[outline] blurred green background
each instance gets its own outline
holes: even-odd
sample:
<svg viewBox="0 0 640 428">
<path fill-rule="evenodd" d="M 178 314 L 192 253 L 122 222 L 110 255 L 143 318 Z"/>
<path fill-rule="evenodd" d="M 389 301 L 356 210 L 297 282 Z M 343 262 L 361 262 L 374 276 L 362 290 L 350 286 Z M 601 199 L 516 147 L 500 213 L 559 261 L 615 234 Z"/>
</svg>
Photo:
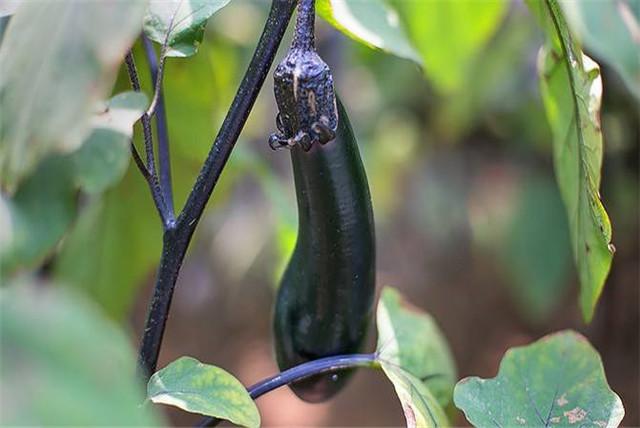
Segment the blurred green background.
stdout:
<svg viewBox="0 0 640 428">
<path fill-rule="evenodd" d="M 536 59 L 543 36 L 526 7 L 519 2 L 468 12 L 470 17 L 452 15 L 449 20 L 419 12 L 420 2 L 395 2 L 418 50 L 426 53 L 424 72 L 416 63 L 359 45 L 318 19 L 317 40 L 320 53 L 333 70 L 336 86 L 351 117 L 371 187 L 377 231 L 378 286 L 393 285 L 436 318 L 452 346 L 460 375 L 494 376 L 503 353 L 511 346 L 528 343 L 549 332 L 572 327 L 586 334 L 601 354 L 609 382 L 626 405 L 625 425 L 639 426 L 638 397 L 639 163 L 640 131 L 637 103 L 619 75 L 593 52 L 589 52 L 602 66 L 604 89 L 602 118 L 605 146 L 601 194 L 612 221 L 616 251 L 613 266 L 592 324 L 583 324 L 577 302 L 578 284 L 569 242 L 566 214 L 555 182 L 551 154 L 551 137 L 539 92 Z M 277 371 L 271 347 L 270 315 L 276 284 L 295 242 L 297 217 L 289 154 L 269 150 L 267 136 L 275 130 L 275 108 L 270 77 L 263 89 L 198 228 L 179 278 L 159 367 L 185 354 L 227 369 L 248 385 Z M 111 317 L 129 326 L 135 344 L 142 331 L 160 252 L 161 227 L 144 181 L 132 163 L 123 181 L 100 198 L 84 197 L 82 213 L 48 268 L 55 277 L 92 295 Z M 164 85 L 170 135 L 176 207 L 181 207 L 231 101 L 254 48 L 268 8 L 267 1 L 236 0 L 211 19 L 198 54 L 188 59 L 172 58 L 167 60 Z M 403 425 L 403 416 L 390 384 L 379 374 L 361 372 L 337 398 L 323 405 L 304 404 L 285 388 L 258 400 L 264 425 Z M 152 93 L 141 46 L 134 49 L 147 94 Z M 194 416 L 167 409 L 174 424 L 187 425 L 198 420 Z M 126 73 L 121 71 L 114 93 L 129 89 Z M 281 58 L 290 38 L 288 34 L 277 58 Z M 467 423 L 459 414 L 455 424 Z"/>
</svg>

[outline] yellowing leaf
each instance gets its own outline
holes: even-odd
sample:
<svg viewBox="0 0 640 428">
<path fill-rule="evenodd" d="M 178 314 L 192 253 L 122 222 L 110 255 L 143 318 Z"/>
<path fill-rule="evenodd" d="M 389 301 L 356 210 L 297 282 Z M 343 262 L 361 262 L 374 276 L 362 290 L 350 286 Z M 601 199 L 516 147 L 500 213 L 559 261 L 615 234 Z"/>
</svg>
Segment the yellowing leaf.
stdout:
<svg viewBox="0 0 640 428">
<path fill-rule="evenodd" d="M 607 214 L 601 202 L 599 193 L 603 148 L 602 134 L 600 127 L 600 114 L 602 91 L 602 82 L 598 65 L 579 49 L 568 30 L 560 9 L 554 0 L 530 1 L 530 7 L 539 18 L 548 36 L 546 45 L 540 52 L 538 66 L 542 96 L 553 137 L 554 166 L 558 183 L 568 216 L 572 248 L 580 280 L 580 303 L 584 319 L 590 322 L 610 268 L 613 254 L 611 242 L 611 225 Z"/>
<path fill-rule="evenodd" d="M 245 388 L 237 379 L 223 369 L 202 363 L 192 357 L 181 357 L 154 374 L 149 381 L 147 391 L 148 398 L 155 403 L 160 403 L 175 406 L 187 411 L 227 420 L 235 424 L 251 428 L 260 427 L 260 416 L 254 402 Z"/>
<path fill-rule="evenodd" d="M 511 349 L 504 356 L 497 376 L 489 380 L 476 377 L 465 378 L 456 385 L 454 399 L 456 406 L 464 411 L 466 418 L 476 427 L 500 426 L 505 427 L 574 427 L 617 428 L 625 414 L 621 400 L 608 386 L 600 357 L 584 337 L 572 331 L 564 331 L 547 336 L 530 345 Z"/>
</svg>

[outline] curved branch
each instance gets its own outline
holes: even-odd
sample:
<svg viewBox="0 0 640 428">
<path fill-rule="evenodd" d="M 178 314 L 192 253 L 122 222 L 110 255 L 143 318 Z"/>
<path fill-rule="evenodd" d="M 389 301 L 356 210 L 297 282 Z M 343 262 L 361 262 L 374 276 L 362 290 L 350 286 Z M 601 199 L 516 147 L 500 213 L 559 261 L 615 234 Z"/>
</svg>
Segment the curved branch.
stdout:
<svg viewBox="0 0 640 428">
<path fill-rule="evenodd" d="M 144 112 L 141 119 L 143 129 L 144 143 L 146 154 L 146 164 L 144 168 L 139 155 L 132 142 L 132 152 L 135 162 L 149 186 L 154 203 L 159 214 L 164 228 L 170 227 L 174 222 L 173 212 L 169 211 L 161 188 L 156 175 L 153 148 L 153 144 L 150 117 Z M 137 92 L 141 92 L 141 87 L 133 55 L 130 50 L 125 57 L 125 62 L 132 88 Z"/>
<path fill-rule="evenodd" d="M 248 389 L 249 394 L 253 400 L 267 393 L 282 386 L 320 374 L 333 373 L 348 369 L 359 367 L 378 368 L 377 356 L 374 352 L 373 354 L 357 354 L 334 356 L 324 358 L 311 361 L 295 366 L 269 378 L 263 380 L 255 384 Z M 220 422 L 219 418 L 207 417 L 200 421 L 197 427 L 208 427 L 215 426 Z"/>
</svg>

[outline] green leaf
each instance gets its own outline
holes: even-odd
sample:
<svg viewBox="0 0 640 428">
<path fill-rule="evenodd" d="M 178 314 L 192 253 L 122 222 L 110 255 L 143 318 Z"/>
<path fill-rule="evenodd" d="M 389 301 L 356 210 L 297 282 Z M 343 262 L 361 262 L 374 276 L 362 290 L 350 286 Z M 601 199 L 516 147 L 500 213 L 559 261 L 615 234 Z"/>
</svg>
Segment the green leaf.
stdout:
<svg viewBox="0 0 640 428">
<path fill-rule="evenodd" d="M 640 98 L 640 60 L 637 55 L 640 50 L 640 4 L 637 0 L 597 1 L 571 1 L 561 0 L 560 4 L 570 26 L 586 47 L 604 61 L 608 63 L 620 74 L 627 85 L 636 97 Z"/>
<path fill-rule="evenodd" d="M 337 29 L 354 40 L 372 48 L 377 48 L 402 58 L 406 58 L 422 65 L 422 59 L 407 38 L 399 20 L 397 13 L 382 0 L 317 0 L 317 7 L 318 14 Z"/>
<path fill-rule="evenodd" d="M 232 100 L 237 82 L 237 76 L 241 73 L 237 51 L 226 43 L 222 37 L 209 37 L 201 47 L 198 54 L 187 61 L 168 61 L 165 66 L 165 74 L 172 77 L 163 82 L 164 95 L 167 100 L 166 106 L 167 116 L 170 120 L 169 133 L 172 151 L 175 150 L 175 154 L 197 165 L 186 184 L 189 191 L 201 165 L 205 160 L 211 145 L 210 139 L 218 130 L 218 125 L 223 119 Z M 225 63 L 224 67 L 216 66 Z"/>
<path fill-rule="evenodd" d="M 395 389 L 397 395 L 401 403 L 408 428 L 418 427 L 422 428 L 441 427 L 449 425 L 445 412 L 436 399 L 422 381 L 403 369 L 395 365 L 381 360 L 380 364 L 385 374 L 392 383 Z"/>
<path fill-rule="evenodd" d="M 156 426 L 162 422 L 149 406 L 141 407 L 144 398 L 142 385 L 136 383 L 136 360 L 128 338 L 112 323 L 105 319 L 97 308 L 79 296 L 24 277 L 10 286 L 0 289 L 0 335 L 1 339 L 0 392 L 3 398 L 3 410 L 0 414 L 0 424 L 4 426 L 28 425 L 33 426 L 130 426 L 135 425 Z"/>
<path fill-rule="evenodd" d="M 464 411 L 467 419 L 475 426 L 578 427 L 610 428 L 618 427 L 624 415 L 624 410 L 621 400 L 608 386 L 601 360 L 597 352 L 584 337 L 572 331 L 564 331 L 547 336 L 528 346 L 509 349 L 504 356 L 497 376 L 489 380 L 476 377 L 465 378 L 456 385 L 454 399 L 456 406 Z"/>
<path fill-rule="evenodd" d="M 104 111 L 94 116 L 93 124 L 95 128 L 83 145 L 73 156 L 73 161 L 76 172 L 76 182 L 88 193 L 100 193 L 119 181 L 126 171 L 131 154 L 130 143 L 133 133 L 133 124 L 140 118 L 148 103 L 146 96 L 139 92 L 130 91 L 116 95 L 108 102 Z"/>
<path fill-rule="evenodd" d="M 393 384 L 402 406 L 408 427 L 433 427 L 449 425 L 443 408 L 451 399 L 451 394 L 456 377 L 454 364 L 448 346 L 433 319 L 427 314 L 414 308 L 409 308 L 395 289 L 386 286 L 382 291 L 377 310 L 378 343 L 377 348 L 378 360 L 385 374 Z"/>
<path fill-rule="evenodd" d="M 114 188 L 106 192 L 102 199 L 92 198 L 61 245 L 53 274 L 65 284 L 86 292 L 114 318 L 121 319 L 127 315 L 139 290 L 152 279 L 159 260 L 161 248 L 161 226 L 146 184 L 133 162 L 129 162 L 129 168 L 123 180 Z M 181 206 L 190 190 L 210 147 L 210 136 L 217 132 L 215 117 L 223 117 L 230 101 L 234 94 L 235 51 L 226 45 L 220 46 L 223 41 L 214 39 L 202 45 L 199 54 L 186 61 L 168 61 L 165 72 L 172 77 L 164 82 L 165 99 L 171 101 L 166 104 L 172 153 L 172 169 L 176 206 Z M 208 205 L 208 212 L 223 204 L 233 185 L 242 175 L 234 159 L 239 155 L 235 151 L 216 189 L 217 195 Z M 130 87 L 126 73 L 121 73 L 117 87 L 123 90 Z M 140 81 L 149 81 L 148 69 L 140 67 Z M 137 128 L 135 135 L 138 147 L 142 147 L 142 135 Z M 225 67 L 213 67 L 212 58 L 225 63 Z M 193 81 L 202 81 L 199 85 L 193 85 Z"/>
<path fill-rule="evenodd" d="M 98 128 L 93 131 L 85 143 L 72 157 L 77 176 L 78 184 L 89 193 L 99 193 L 121 179 L 127 168 L 131 152 L 126 136 L 109 130 Z"/>
<path fill-rule="evenodd" d="M 104 112 L 94 116 L 93 123 L 95 127 L 89 138 L 78 151 L 67 155 L 53 155 L 43 160 L 34 172 L 21 183 L 13 196 L 0 196 L 4 208 L 1 212 L 10 234 L 0 247 L 0 272 L 6 275 L 18 269 L 32 267 L 45 258 L 63 236 L 76 217 L 77 199 L 76 194 L 79 187 L 89 193 L 101 192 L 120 180 L 126 169 L 130 156 L 129 141 L 131 137 L 133 124 L 141 115 L 147 102 L 143 94 L 128 92 L 114 97 L 108 102 Z"/>
<path fill-rule="evenodd" d="M 584 320 L 591 321 L 611 265 L 613 253 L 611 242 L 611 224 L 599 197 L 603 148 L 600 117 L 602 82 L 598 65 L 580 51 L 568 30 L 561 12 L 554 0 L 528 2 L 530 7 L 539 18 L 548 36 L 546 45 L 540 53 L 538 65 L 542 95 L 553 138 L 554 165 L 559 188 L 568 214 L 572 248 L 580 279 L 580 303 Z"/>
<path fill-rule="evenodd" d="M 189 412 L 202 414 L 226 420 L 238 425 L 251 428 L 260 426 L 260 417 L 257 407 L 244 386 L 233 376 L 221 368 L 210 365 L 204 364 L 191 357 L 181 357 L 154 374 L 149 381 L 147 389 L 147 397 L 155 403 L 160 403 L 174 406 Z"/>
<path fill-rule="evenodd" d="M 94 114 L 92 118 L 92 124 L 95 129 L 106 129 L 120 134 L 130 139 L 133 137 L 133 126 L 138 120 L 146 109 L 148 104 L 148 99 L 144 93 L 131 91 L 127 91 L 118 94 L 109 99 L 102 110 Z"/>
<path fill-rule="evenodd" d="M 230 0 L 150 0 L 148 10 L 144 19 L 144 31 L 150 39 L 162 44 L 167 40 L 168 49 L 165 56 L 173 57 L 188 57 L 197 53 L 199 45 L 202 41 L 207 20 L 215 13 L 228 4 Z"/>
<path fill-rule="evenodd" d="M 11 19 L 0 47 L 0 156 L 0 181 L 5 189 L 15 191 L 18 183 L 32 171 L 41 160 L 51 153 L 68 152 L 78 149 L 90 132 L 92 114 L 97 102 L 105 98 L 111 90 L 119 63 L 139 32 L 145 7 L 144 2 L 120 0 L 109 2 L 68 0 L 52 2 L 24 2 Z M 46 40 L 46 49 L 41 48 Z"/>
<path fill-rule="evenodd" d="M 397 290 L 386 286 L 382 291 L 377 310 L 377 319 L 378 339 L 377 350 L 380 360 L 403 369 L 418 379 L 423 379 L 424 383 L 442 406 L 446 406 L 450 401 L 457 375 L 453 359 L 446 340 L 432 317 L 428 314 L 404 302 Z"/>
<path fill-rule="evenodd" d="M 54 272 L 55 277 L 66 285 L 86 292 L 105 309 L 111 317 L 120 318 L 128 313 L 136 292 L 143 283 L 143 279 L 152 271 L 159 259 L 161 248 L 161 226 L 144 180 L 136 169 L 132 167 L 123 181 L 116 187 L 105 193 L 103 197 L 92 199 L 66 238 L 57 259 Z"/>
<path fill-rule="evenodd" d="M 485 0 L 481 1 L 398 1 L 397 5 L 407 25 L 410 39 L 418 50 L 423 60 L 425 73 L 439 91 L 446 93 L 454 92 L 462 85 L 465 75 L 474 72 L 470 67 L 476 55 L 480 55 L 483 48 L 496 31 L 507 11 L 509 3 L 504 0 Z"/>
<path fill-rule="evenodd" d="M 66 157 L 54 156 L 43 161 L 35 173 L 22 182 L 16 193 L 11 197 L 0 195 L 0 202 L 4 207 L 0 215 L 5 218 L 2 222 L 8 236 L 0 245 L 0 275 L 5 276 L 19 268 L 28 268 L 41 261 L 49 254 L 71 224 L 75 216 L 77 203 L 75 198 L 74 173 Z"/>
</svg>

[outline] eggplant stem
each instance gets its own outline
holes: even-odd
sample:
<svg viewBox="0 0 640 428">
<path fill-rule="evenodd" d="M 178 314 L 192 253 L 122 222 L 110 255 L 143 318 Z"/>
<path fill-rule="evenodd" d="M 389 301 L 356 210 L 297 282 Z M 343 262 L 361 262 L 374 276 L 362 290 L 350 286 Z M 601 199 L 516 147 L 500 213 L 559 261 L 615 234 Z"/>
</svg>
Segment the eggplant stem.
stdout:
<svg viewBox="0 0 640 428">
<path fill-rule="evenodd" d="M 334 356 L 327 357 L 307 362 L 293 367 L 275 375 L 265 379 L 246 389 L 253 400 L 282 386 L 314 376 L 321 374 L 335 373 L 341 371 L 361 367 L 378 369 L 380 367 L 378 361 L 378 355 L 374 353 L 369 354 L 354 354 Z M 197 427 L 209 427 L 216 426 L 221 420 L 214 417 L 207 417 L 200 421 Z"/>
</svg>

